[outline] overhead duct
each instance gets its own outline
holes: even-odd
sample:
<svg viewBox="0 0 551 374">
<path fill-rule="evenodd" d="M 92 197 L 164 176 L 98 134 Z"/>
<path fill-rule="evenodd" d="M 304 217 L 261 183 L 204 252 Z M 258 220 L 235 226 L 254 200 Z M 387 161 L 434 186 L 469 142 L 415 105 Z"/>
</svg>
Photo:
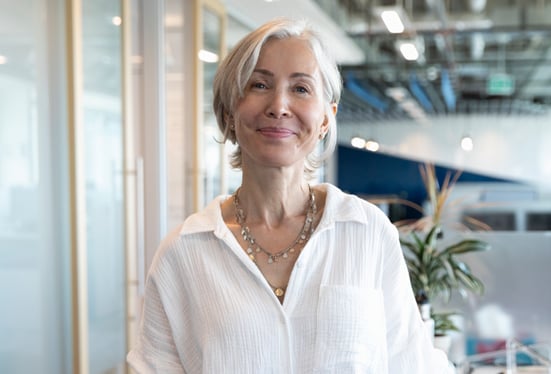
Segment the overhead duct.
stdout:
<svg viewBox="0 0 551 374">
<path fill-rule="evenodd" d="M 354 76 L 350 71 L 346 76 L 345 87 L 356 96 L 361 99 L 368 104 L 381 112 L 385 112 L 388 108 L 389 104 L 381 99 L 376 95 L 370 91 L 368 87 L 363 86 Z"/>
<path fill-rule="evenodd" d="M 416 75 L 412 74 L 411 73 L 409 81 L 409 89 L 413 95 L 421 105 L 425 111 L 429 112 L 433 112 L 434 108 L 429 98 L 420 83 Z"/>
<path fill-rule="evenodd" d="M 447 69 L 442 69 L 441 74 L 441 90 L 446 106 L 450 112 L 454 112 L 456 108 L 456 96 L 452 84 L 449 74 Z"/>
</svg>

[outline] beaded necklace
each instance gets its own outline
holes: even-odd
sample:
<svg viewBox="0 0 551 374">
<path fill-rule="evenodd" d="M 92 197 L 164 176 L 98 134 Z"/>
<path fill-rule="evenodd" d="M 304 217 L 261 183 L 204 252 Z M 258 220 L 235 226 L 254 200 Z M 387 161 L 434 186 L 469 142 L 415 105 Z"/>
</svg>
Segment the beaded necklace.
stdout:
<svg viewBox="0 0 551 374">
<path fill-rule="evenodd" d="M 236 219 L 241 228 L 241 234 L 243 239 L 247 244 L 246 252 L 251 259 L 256 262 L 256 255 L 262 252 L 268 256 L 267 264 L 272 264 L 279 261 L 281 258 L 285 259 L 289 257 L 289 253 L 294 253 L 297 246 L 301 246 L 308 241 L 314 229 L 313 224 L 315 216 L 317 212 L 317 207 L 314 194 L 312 189 L 309 185 L 309 204 L 306 213 L 305 221 L 301 230 L 291 245 L 282 250 L 275 253 L 269 252 L 257 243 L 248 226 L 246 226 L 246 216 L 240 204 L 239 197 L 239 188 L 234 195 L 233 200 L 236 212 Z"/>
<path fill-rule="evenodd" d="M 247 243 L 247 247 L 246 251 L 250 259 L 256 264 L 257 262 L 256 256 L 260 253 L 265 253 L 268 257 L 267 263 L 272 264 L 279 261 L 282 258 L 287 259 L 290 253 L 296 252 L 296 247 L 300 246 L 300 251 L 309 239 L 314 230 L 313 222 L 317 212 L 317 207 L 314 192 L 309 184 L 309 202 L 303 227 L 291 245 L 282 250 L 275 253 L 271 253 L 259 245 L 246 224 L 246 216 L 243 209 L 240 205 L 239 196 L 240 188 L 234 193 L 233 200 L 236 212 L 236 222 L 240 225 L 242 238 Z M 286 286 L 280 287 L 273 286 L 268 280 L 268 283 L 277 297 L 282 298 L 286 291 Z"/>
</svg>

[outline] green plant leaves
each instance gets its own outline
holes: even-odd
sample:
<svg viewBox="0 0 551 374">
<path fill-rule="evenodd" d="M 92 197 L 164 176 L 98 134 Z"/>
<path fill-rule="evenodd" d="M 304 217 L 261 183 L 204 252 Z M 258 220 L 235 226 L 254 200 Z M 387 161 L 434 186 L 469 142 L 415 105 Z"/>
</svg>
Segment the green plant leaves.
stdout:
<svg viewBox="0 0 551 374">
<path fill-rule="evenodd" d="M 431 317 L 435 323 L 434 331 L 435 335 L 444 335 L 448 331 L 459 331 L 459 329 L 456 325 L 451 318 L 451 316 L 459 314 L 455 312 L 442 312 L 440 313 L 431 313 Z"/>
<path fill-rule="evenodd" d="M 425 293 L 429 299 L 441 296 L 448 301 L 453 290 L 463 290 L 479 294 L 483 293 L 484 289 L 482 281 L 472 274 L 471 268 L 457 257 L 467 253 L 484 251 L 490 249 L 489 243 L 474 239 L 465 239 L 439 250 L 437 245 L 441 232 L 440 225 L 435 225 L 424 237 L 418 232 L 414 231 L 410 232 L 409 240 L 401 239 L 414 294 Z"/>
<path fill-rule="evenodd" d="M 468 265 L 460 259 L 465 254 L 490 250 L 489 244 L 480 240 L 472 239 L 464 239 L 440 249 L 439 242 L 442 236 L 442 214 L 452 190 L 459 178 L 461 172 L 448 173 L 440 186 L 437 178 L 434 165 L 429 163 L 419 168 L 426 190 L 430 206 L 430 213 L 413 222 L 396 226 L 404 232 L 408 232 L 408 236 L 400 238 L 414 294 L 427 296 L 429 302 L 438 297 L 442 297 L 448 302 L 452 294 L 455 289 L 463 295 L 469 292 L 479 294 L 484 293 L 484 286 L 481 280 L 474 275 Z M 449 318 L 450 314 L 441 314 L 437 323 L 437 330 L 457 330 Z"/>
<path fill-rule="evenodd" d="M 452 254 L 460 254 L 472 252 L 483 251 L 490 249 L 490 245 L 487 243 L 479 240 L 471 239 L 465 239 L 444 249 L 443 253 L 454 255 Z"/>
</svg>

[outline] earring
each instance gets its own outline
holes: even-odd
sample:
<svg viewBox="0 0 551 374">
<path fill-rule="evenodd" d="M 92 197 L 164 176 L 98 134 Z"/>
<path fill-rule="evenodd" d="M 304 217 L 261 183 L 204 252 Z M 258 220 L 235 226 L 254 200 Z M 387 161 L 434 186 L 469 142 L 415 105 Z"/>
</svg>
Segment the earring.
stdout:
<svg viewBox="0 0 551 374">
<path fill-rule="evenodd" d="M 235 126 L 236 125 L 232 124 L 231 123 L 230 128 L 231 131 L 235 131 Z"/>
<path fill-rule="evenodd" d="M 324 138 L 326 134 L 322 132 L 322 133 L 319 134 L 319 140 L 325 139 Z"/>
</svg>

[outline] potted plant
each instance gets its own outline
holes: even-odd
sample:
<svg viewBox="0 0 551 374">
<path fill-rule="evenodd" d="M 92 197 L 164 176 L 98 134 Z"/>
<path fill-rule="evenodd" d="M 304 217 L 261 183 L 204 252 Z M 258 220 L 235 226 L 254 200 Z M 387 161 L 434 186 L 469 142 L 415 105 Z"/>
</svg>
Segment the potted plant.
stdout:
<svg viewBox="0 0 551 374">
<path fill-rule="evenodd" d="M 456 315 L 456 312 L 441 312 L 437 313 L 432 313 L 431 316 L 434 322 L 434 346 L 441 349 L 448 354 L 452 342 L 450 334 L 451 331 L 460 331 L 460 330 L 452 319 L 452 316 Z"/>
<path fill-rule="evenodd" d="M 483 294 L 484 286 L 481 280 L 473 274 L 469 266 L 460 259 L 460 255 L 467 253 L 487 250 L 490 246 L 481 240 L 465 239 L 448 246 L 439 246 L 441 229 L 440 225 L 434 225 L 429 232 L 424 235 L 416 231 L 412 231 L 409 235 L 410 239 L 400 239 L 402 244 L 413 290 L 419 303 L 422 299 L 430 305 L 438 298 L 449 301 L 453 290 Z M 451 318 L 454 312 L 437 312 L 433 310 L 429 312 L 434 322 L 435 344 L 447 352 L 451 341 L 447 336 L 449 331 L 460 331 Z"/>
<path fill-rule="evenodd" d="M 431 304 L 435 299 L 440 299 L 445 302 L 449 301 L 453 291 L 458 291 L 463 294 L 471 292 L 477 294 L 483 294 L 484 286 L 481 280 L 473 273 L 468 265 L 461 258 L 462 254 L 484 251 L 490 248 L 489 244 L 480 240 L 466 238 L 450 245 L 443 245 L 443 230 L 442 219 L 447 200 L 460 173 L 456 173 L 453 177 L 448 173 L 441 187 L 438 183 L 433 165 L 427 163 L 420 169 L 427 192 L 431 212 L 420 219 L 404 224 L 396 224 L 402 233 L 401 240 L 414 294 L 418 300 Z M 451 318 L 454 312 L 438 313 L 432 310 L 431 315 L 435 322 L 435 334 L 445 335 L 450 331 L 459 331 Z"/>
<path fill-rule="evenodd" d="M 405 257 L 413 290 L 416 296 L 424 295 L 428 298 L 429 302 L 437 297 L 444 296 L 444 300 L 448 302 L 453 290 L 472 292 L 482 294 L 484 290 L 484 286 L 480 279 L 473 274 L 469 266 L 458 257 L 466 253 L 488 250 L 490 246 L 485 242 L 475 239 L 464 239 L 454 244 L 443 247 L 439 246 L 442 230 L 440 225 L 436 224 L 425 234 L 415 231 L 411 231 L 408 237 L 400 240 L 405 251 Z"/>
</svg>

